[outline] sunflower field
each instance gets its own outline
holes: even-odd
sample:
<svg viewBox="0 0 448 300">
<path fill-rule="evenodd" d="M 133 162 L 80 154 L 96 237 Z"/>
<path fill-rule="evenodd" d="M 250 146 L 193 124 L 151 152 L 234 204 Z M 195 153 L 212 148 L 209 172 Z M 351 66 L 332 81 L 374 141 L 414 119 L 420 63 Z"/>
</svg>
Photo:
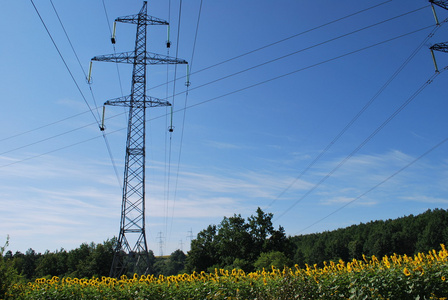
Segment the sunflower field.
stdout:
<svg viewBox="0 0 448 300">
<path fill-rule="evenodd" d="M 363 256 L 362 260 L 324 262 L 322 267 L 305 265 L 304 269 L 296 265 L 292 268 L 286 267 L 282 269 L 273 268 L 249 273 L 237 269 L 229 270 L 217 269 L 212 273 L 205 272 L 172 276 L 135 275 L 131 278 L 124 276 L 118 279 L 106 277 L 86 279 L 54 277 L 50 279 L 41 278 L 26 284 L 14 284 L 5 295 L 5 299 L 204 299 L 401 299 L 448 299 L 448 252 L 443 244 L 440 249 L 418 254 L 413 256 L 399 255 L 385 256 L 381 258 Z"/>
</svg>

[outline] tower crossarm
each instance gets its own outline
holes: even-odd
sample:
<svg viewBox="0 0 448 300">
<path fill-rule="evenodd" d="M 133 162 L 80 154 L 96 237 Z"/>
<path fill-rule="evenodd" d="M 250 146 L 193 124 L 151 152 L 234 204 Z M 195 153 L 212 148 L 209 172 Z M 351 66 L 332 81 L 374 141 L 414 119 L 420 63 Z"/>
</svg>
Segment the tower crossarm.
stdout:
<svg viewBox="0 0 448 300">
<path fill-rule="evenodd" d="M 447 10 L 448 10 L 448 1 L 446 0 L 429 0 L 429 2 L 433 4 L 443 8 Z"/>
<path fill-rule="evenodd" d="M 138 14 L 121 17 L 117 18 L 114 22 L 119 22 L 126 23 L 142 25 L 169 25 L 169 23 L 165 20 L 150 16 L 147 13 L 147 1 L 144 1 L 141 9 L 139 13 Z"/>
<path fill-rule="evenodd" d="M 139 108 L 143 107 L 147 108 L 149 107 L 153 107 L 172 106 L 170 105 L 172 104 L 167 101 L 159 99 L 154 97 L 146 96 L 144 101 L 133 101 L 131 95 L 127 95 L 129 96 L 125 96 L 109 100 L 104 103 L 106 105 L 116 106 L 133 107 Z"/>
<path fill-rule="evenodd" d="M 438 43 L 433 45 L 433 46 L 430 47 L 431 50 L 443 52 L 448 53 L 448 42 L 441 42 L 443 43 Z"/>
<path fill-rule="evenodd" d="M 170 64 L 188 64 L 188 62 L 184 60 L 149 52 L 146 52 L 146 55 L 142 56 L 143 55 L 136 56 L 134 51 L 130 52 L 125 52 L 114 54 L 96 56 L 91 59 L 93 61 L 111 62 L 120 63 L 124 63 L 135 64 L 136 60 L 140 63 L 147 65 Z"/>
<path fill-rule="evenodd" d="M 154 17 L 144 14 L 136 14 L 138 15 L 133 15 L 121 17 L 115 19 L 115 22 L 128 23 L 133 24 L 137 24 L 140 22 L 144 25 L 169 25 L 169 23 L 165 20 Z"/>
</svg>

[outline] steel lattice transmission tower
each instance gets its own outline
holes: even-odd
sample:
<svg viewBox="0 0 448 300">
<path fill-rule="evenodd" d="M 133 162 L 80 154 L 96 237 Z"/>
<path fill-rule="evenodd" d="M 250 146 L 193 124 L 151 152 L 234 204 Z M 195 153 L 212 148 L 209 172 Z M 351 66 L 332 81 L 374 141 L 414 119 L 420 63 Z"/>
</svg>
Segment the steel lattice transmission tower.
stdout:
<svg viewBox="0 0 448 300">
<path fill-rule="evenodd" d="M 429 2 L 443 8 L 448 10 L 448 1 L 446 0 L 429 0 Z"/>
<path fill-rule="evenodd" d="M 432 57 L 436 73 L 437 72 L 439 72 L 438 65 L 435 58 L 434 51 L 438 51 L 448 53 L 448 42 L 445 42 L 441 43 L 435 44 L 429 48 L 431 52 Z"/>
<path fill-rule="evenodd" d="M 436 72 L 439 72 L 438 67 L 434 53 L 434 51 L 438 51 L 448 53 L 448 42 L 441 42 L 443 43 L 439 43 L 435 44 L 429 48 L 431 52 L 432 57 Z M 448 10 L 448 1 L 446 0 L 428 0 L 431 4 L 433 12 L 437 25 L 440 26 L 433 4 L 442 8 L 446 10 Z M 446 22 L 446 21 L 447 20 L 443 21 Z"/>
<path fill-rule="evenodd" d="M 170 102 L 152 97 L 146 96 L 146 73 L 147 65 L 170 64 L 188 64 L 185 60 L 165 56 L 147 52 L 147 25 L 169 25 L 167 21 L 152 17 L 147 15 L 147 1 L 143 1 L 143 6 L 138 14 L 117 18 L 114 22 L 128 23 L 137 25 L 135 45 L 134 51 L 93 57 L 91 61 L 98 61 L 133 64 L 131 95 L 106 101 L 104 105 L 124 106 L 129 108 L 125 161 L 123 192 L 121 212 L 120 232 L 114 252 L 114 257 L 110 273 L 110 277 L 117 277 L 125 273 L 133 273 L 144 274 L 148 272 L 149 264 L 149 259 L 145 228 L 145 162 L 146 108 L 151 107 L 170 106 Z M 115 43 L 115 36 L 111 41 Z"/>
<path fill-rule="evenodd" d="M 448 53 L 448 42 L 443 42 L 441 43 L 435 44 L 429 48 L 431 49 L 431 50 L 443 52 Z"/>
</svg>

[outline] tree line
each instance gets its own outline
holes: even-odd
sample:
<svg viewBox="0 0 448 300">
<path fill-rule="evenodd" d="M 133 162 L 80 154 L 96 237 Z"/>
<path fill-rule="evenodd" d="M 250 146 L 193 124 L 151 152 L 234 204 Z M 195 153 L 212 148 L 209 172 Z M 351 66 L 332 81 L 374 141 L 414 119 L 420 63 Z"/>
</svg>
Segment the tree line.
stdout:
<svg viewBox="0 0 448 300">
<path fill-rule="evenodd" d="M 259 261 L 261 255 L 266 256 L 266 254 L 273 256 L 283 264 L 289 264 L 288 257 L 292 257 L 293 249 L 291 241 L 285 234 L 284 228 L 280 226 L 276 230 L 272 223 L 273 213 L 264 213 L 259 207 L 254 215 L 250 216 L 247 220 L 236 214 L 232 217 L 224 217 L 219 225 L 210 225 L 205 229 L 198 233 L 197 238 L 192 240 L 191 245 L 191 249 L 188 253 L 186 267 L 187 271 L 206 271 L 213 272 L 215 268 L 222 268 L 229 269 L 238 268 L 248 271 L 252 271 L 258 267 L 262 267 L 262 259 Z"/>
<path fill-rule="evenodd" d="M 412 255 L 418 253 L 440 248 L 440 244 L 447 244 L 448 240 L 448 211 L 443 209 L 429 210 L 416 216 L 410 215 L 395 219 L 372 221 L 364 224 L 354 225 L 349 227 L 321 233 L 296 236 L 290 238 L 295 246 L 294 262 L 301 264 L 320 264 L 324 261 L 341 259 L 347 261 L 354 258 L 358 259 L 362 259 L 362 255 L 381 257 L 385 255 L 400 254 Z"/>
<path fill-rule="evenodd" d="M 3 253 L 3 262 L 13 269 L 25 279 L 30 280 L 45 277 L 50 278 L 54 276 L 62 277 L 66 276 L 74 278 L 90 278 L 95 277 L 108 276 L 110 271 L 114 255 L 115 238 L 98 244 L 92 243 L 83 243 L 78 248 L 68 251 L 63 249 L 53 252 L 47 251 L 41 254 L 30 248 L 24 253 L 18 251 L 13 254 L 10 250 Z M 156 257 L 150 249 L 149 253 L 150 265 L 149 273 L 158 275 L 161 274 L 168 276 L 178 274 L 184 268 L 186 256 L 181 250 L 176 250 L 168 257 Z"/>
<path fill-rule="evenodd" d="M 174 275 L 185 272 L 202 271 L 213 272 L 215 268 L 231 269 L 236 268 L 251 271 L 272 266 L 281 267 L 296 264 L 320 265 L 325 261 L 342 259 L 347 262 L 353 258 L 362 259 L 362 255 L 380 257 L 394 253 L 412 255 L 416 253 L 439 248 L 441 243 L 448 244 L 448 211 L 441 209 L 429 210 L 417 216 L 412 215 L 392 220 L 381 220 L 320 233 L 295 236 L 286 236 L 284 227 L 274 228 L 272 222 L 273 214 L 263 212 L 259 207 L 255 214 L 246 219 L 238 215 L 226 217 L 217 225 L 210 225 L 199 233 L 191 243 L 191 250 L 186 254 L 180 250 L 176 250 L 167 257 L 157 257 L 150 251 L 150 274 Z M 16 275 L 24 279 L 31 280 L 42 277 L 63 276 L 82 278 L 108 276 L 112 262 L 115 238 L 98 244 L 84 243 L 77 248 L 69 251 L 62 249 L 54 252 L 36 253 L 31 247 L 26 253 L 6 251 L 5 247 L 0 247 L 0 273 Z"/>
</svg>

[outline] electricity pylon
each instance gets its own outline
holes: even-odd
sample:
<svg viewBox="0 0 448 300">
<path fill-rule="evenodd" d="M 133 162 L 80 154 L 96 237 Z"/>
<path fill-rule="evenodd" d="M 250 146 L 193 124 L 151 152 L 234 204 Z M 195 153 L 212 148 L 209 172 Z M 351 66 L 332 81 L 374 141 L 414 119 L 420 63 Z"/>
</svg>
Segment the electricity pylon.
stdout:
<svg viewBox="0 0 448 300">
<path fill-rule="evenodd" d="M 445 43 L 441 43 L 435 44 L 429 48 L 431 52 L 432 57 L 436 72 L 439 72 L 438 66 L 436 60 L 434 53 L 434 51 L 438 51 L 448 53 L 448 42 L 443 42 Z"/>
<path fill-rule="evenodd" d="M 448 53 L 448 42 L 441 42 L 443 43 L 438 43 L 433 45 L 433 46 L 430 47 L 431 50 L 444 52 L 447 53 Z"/>
<path fill-rule="evenodd" d="M 434 53 L 434 51 L 438 51 L 448 53 L 448 42 L 443 42 L 441 43 L 435 44 L 429 48 L 431 52 L 432 57 L 436 72 L 439 72 L 438 67 Z M 428 1 L 432 4 L 431 5 L 436 22 L 437 25 L 440 26 L 433 4 L 445 9 L 446 10 L 448 10 L 448 1 L 446 0 L 430 0 Z"/>
<path fill-rule="evenodd" d="M 429 2 L 443 8 L 448 10 L 448 1 L 446 0 L 429 0 Z"/>
<path fill-rule="evenodd" d="M 185 60 L 165 56 L 147 52 L 146 33 L 148 25 L 170 25 L 167 21 L 152 17 L 147 15 L 147 1 L 143 1 L 143 6 L 138 14 L 117 18 L 114 22 L 128 23 L 137 25 L 135 45 L 134 51 L 93 57 L 91 61 L 98 61 L 133 64 L 131 95 L 126 96 L 106 101 L 105 105 L 129 107 L 125 161 L 124 178 L 120 228 L 119 236 L 114 251 L 114 256 L 110 273 L 110 277 L 118 277 L 123 274 L 128 273 L 146 274 L 149 269 L 149 259 L 145 228 L 145 162 L 146 108 L 153 107 L 170 106 L 170 102 L 152 97 L 146 96 L 146 65 L 171 64 L 188 64 Z M 115 43 L 115 36 L 111 41 Z"/>
</svg>

